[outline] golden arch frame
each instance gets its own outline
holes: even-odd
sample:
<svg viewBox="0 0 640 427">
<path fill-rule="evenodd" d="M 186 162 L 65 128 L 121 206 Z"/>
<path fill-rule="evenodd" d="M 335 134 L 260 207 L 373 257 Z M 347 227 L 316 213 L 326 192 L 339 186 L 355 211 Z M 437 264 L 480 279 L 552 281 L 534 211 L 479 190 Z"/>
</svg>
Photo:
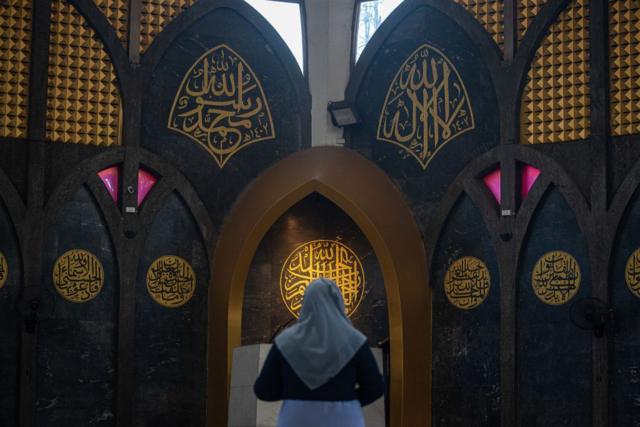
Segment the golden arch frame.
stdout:
<svg viewBox="0 0 640 427">
<path fill-rule="evenodd" d="M 241 322 L 244 287 L 249 267 L 259 243 L 274 222 L 289 208 L 309 194 L 316 192 L 328 198 L 350 216 L 369 240 L 380 263 L 385 285 L 388 307 L 391 354 L 390 385 L 390 420 L 393 427 L 426 426 L 431 425 L 431 301 L 425 251 L 421 236 L 410 209 L 399 190 L 382 170 L 360 155 L 348 149 L 333 147 L 320 147 L 297 152 L 268 169 L 251 183 L 239 197 L 225 220 L 213 258 L 212 268 L 213 272 L 209 295 L 207 426 L 211 427 L 227 425 L 227 418 L 232 350 L 241 343 Z"/>
</svg>

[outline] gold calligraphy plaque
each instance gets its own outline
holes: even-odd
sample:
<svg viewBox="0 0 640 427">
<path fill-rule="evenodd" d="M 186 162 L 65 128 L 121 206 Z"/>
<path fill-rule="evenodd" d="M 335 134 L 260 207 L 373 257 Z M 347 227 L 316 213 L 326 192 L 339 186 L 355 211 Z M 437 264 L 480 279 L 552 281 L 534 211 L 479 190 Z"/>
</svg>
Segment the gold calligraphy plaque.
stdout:
<svg viewBox="0 0 640 427">
<path fill-rule="evenodd" d="M 260 82 L 246 61 L 230 48 L 223 44 L 215 47 L 202 55 L 188 71 L 182 82 L 173 104 L 167 127 L 186 136 L 202 146 L 215 160 L 220 168 L 238 151 L 253 143 L 276 138 L 269 106 Z"/>
<path fill-rule="evenodd" d="M 330 240 L 314 240 L 298 246 L 288 257 L 284 263 L 280 277 L 280 287 L 282 299 L 288 310 L 297 318 L 299 315 L 305 290 L 312 281 L 319 278 L 325 278 L 333 280 L 339 288 L 343 297 L 347 316 L 351 316 L 359 305 L 364 295 L 365 281 L 364 271 L 361 263 L 354 251 L 341 242 Z"/>
<path fill-rule="evenodd" d="M 194 294 L 196 286 L 196 276 L 190 264 L 183 258 L 171 255 L 157 258 L 148 269 L 146 279 L 147 289 L 153 300 L 164 307 L 173 308 L 179 307 L 185 304 L 191 299 Z"/>
<path fill-rule="evenodd" d="M 439 49 L 424 43 L 408 57 L 399 69 L 387 93 L 378 125 L 377 139 L 394 144 L 405 150 L 419 162 L 424 170 L 435 154 L 447 143 L 463 133 L 475 128 L 474 116 L 465 86 L 458 72 L 451 61 Z"/>
<path fill-rule="evenodd" d="M 581 281 L 581 271 L 578 263 L 572 255 L 562 251 L 551 251 L 540 257 L 534 266 L 531 278 L 532 287 L 537 297 L 543 302 L 550 305 L 561 305 L 565 303 L 575 296 L 579 289 Z"/>
<path fill-rule="evenodd" d="M 66 252 L 57 259 L 53 268 L 53 284 L 60 295 L 68 301 L 76 303 L 84 303 L 96 297 L 100 292 L 104 283 L 104 272 L 103 267 L 95 255 L 85 250 L 79 249 L 74 249 Z"/>
<path fill-rule="evenodd" d="M 0 253 L 0 288 L 2 288 L 5 284 L 7 280 L 8 276 L 9 273 L 7 260 L 5 256 L 1 251 Z"/>
<path fill-rule="evenodd" d="M 629 289 L 635 296 L 640 297 L 640 248 L 637 248 L 631 255 L 628 259 L 626 264 L 625 273 L 625 280 L 627 285 Z"/>
<path fill-rule="evenodd" d="M 486 266 L 480 259 L 469 256 L 465 256 L 453 262 L 447 270 L 444 280 L 444 291 L 450 303 L 459 309 L 469 310 L 477 307 L 485 300 L 489 293 L 491 280 L 489 271 Z"/>
</svg>

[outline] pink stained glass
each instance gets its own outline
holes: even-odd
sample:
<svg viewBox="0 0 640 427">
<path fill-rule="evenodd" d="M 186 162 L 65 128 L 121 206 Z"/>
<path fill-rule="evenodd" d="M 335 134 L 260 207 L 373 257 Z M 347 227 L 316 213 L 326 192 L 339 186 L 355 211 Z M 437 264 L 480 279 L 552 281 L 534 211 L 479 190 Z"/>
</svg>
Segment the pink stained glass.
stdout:
<svg viewBox="0 0 640 427">
<path fill-rule="evenodd" d="M 119 177 L 119 166 L 113 166 L 98 172 L 99 179 L 101 179 L 106 188 L 113 200 L 117 203 L 118 199 Z"/>
<path fill-rule="evenodd" d="M 524 200 L 527 196 L 530 190 L 534 184 L 541 173 L 539 169 L 529 165 L 524 165 L 522 169 L 521 192 L 521 199 Z"/>
<path fill-rule="evenodd" d="M 142 169 L 138 170 L 138 183 L 137 202 L 138 208 L 147 196 L 150 191 L 157 182 L 157 178 L 150 173 Z"/>
<path fill-rule="evenodd" d="M 483 180 L 485 184 L 491 192 L 499 205 L 501 202 L 501 170 L 498 168 L 484 177 Z"/>
</svg>

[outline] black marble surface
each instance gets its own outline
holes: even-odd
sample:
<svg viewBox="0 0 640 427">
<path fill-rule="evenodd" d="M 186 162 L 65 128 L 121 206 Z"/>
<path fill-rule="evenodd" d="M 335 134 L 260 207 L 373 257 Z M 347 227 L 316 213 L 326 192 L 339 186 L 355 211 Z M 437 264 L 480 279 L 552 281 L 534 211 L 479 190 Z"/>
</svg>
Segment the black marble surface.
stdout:
<svg viewBox="0 0 640 427">
<path fill-rule="evenodd" d="M 591 273 L 585 241 L 576 222 L 574 214 L 559 191 L 552 187 L 545 195 L 534 216 L 523 249 L 519 271 L 518 294 L 518 383 L 519 397 L 518 408 L 519 426 L 572 426 L 579 427 L 591 425 L 591 356 L 592 332 L 579 329 L 571 323 L 569 313 L 571 305 L 574 301 L 591 295 Z M 580 288 L 573 298 L 562 305 L 554 306 L 543 303 L 534 293 L 531 282 L 532 271 L 535 263 L 543 254 L 557 250 L 565 251 L 573 256 L 579 264 L 582 276 Z"/>
<path fill-rule="evenodd" d="M 432 418 L 434 426 L 497 426 L 500 422 L 500 285 L 498 265 L 494 249 L 480 213 L 469 197 L 463 195 L 452 211 L 438 243 L 432 266 L 433 300 L 433 350 L 433 407 Z M 486 266 L 491 276 L 489 293 L 484 301 L 474 309 L 464 310 L 456 307 L 447 300 L 444 289 L 444 277 L 450 264 L 463 256 L 470 256 L 480 259 Z"/>
<path fill-rule="evenodd" d="M 243 304 L 242 341 L 243 345 L 269 342 L 275 333 L 294 319 L 282 300 L 279 284 L 281 270 L 289 254 L 298 246 L 309 241 L 322 239 L 339 241 L 353 250 L 361 261 L 365 277 L 365 293 L 362 301 L 351 317 L 354 326 L 367 335 L 370 344 L 374 346 L 380 341 L 388 337 L 388 325 L 386 297 L 382 275 L 377 258 L 369 242 L 363 233 L 348 215 L 325 197 L 315 193 L 302 200 L 292 207 L 274 223 L 263 239 L 256 252 L 247 279 Z"/>
<path fill-rule="evenodd" d="M 0 379 L 0 425 L 12 426 L 17 424 L 18 386 L 18 352 L 21 323 L 18 316 L 17 305 L 22 279 L 22 270 L 18 246 L 13 225 L 8 215 L 5 205 L 0 201 L 0 250 L 4 255 L 8 265 L 8 274 L 5 284 L 0 290 Z"/>
<path fill-rule="evenodd" d="M 96 203 L 87 189 L 83 185 L 58 214 L 55 224 L 46 231 L 43 262 L 41 302 L 37 332 L 37 387 L 36 418 L 38 426 L 81 425 L 86 426 L 115 426 L 115 386 L 118 280 L 116 263 L 108 233 Z M 53 265 L 59 256 L 70 249 L 84 249 L 95 255 L 100 261 L 104 270 L 104 284 L 102 290 L 95 298 L 84 303 L 72 303 L 60 296 L 54 287 L 52 280 Z"/>
<path fill-rule="evenodd" d="M 172 193 L 165 201 L 153 223 L 138 268 L 136 287 L 135 344 L 135 377 L 134 426 L 199 426 L 205 423 L 207 339 L 207 295 L 209 276 L 207 255 L 197 226 L 186 206 L 177 193 Z M 189 261 L 196 276 L 196 287 L 192 298 L 183 306 L 172 308 L 164 307 L 154 301 L 147 290 L 146 275 L 150 266 L 159 256 L 175 255 Z"/>
<path fill-rule="evenodd" d="M 640 333 L 640 299 L 629 290 L 625 281 L 625 268 L 628 259 L 634 251 L 640 247 L 640 196 L 636 194 L 628 207 L 619 229 L 614 251 L 611 273 L 610 286 L 612 294 L 612 304 L 615 315 L 614 328 L 614 346 L 612 379 L 614 384 L 614 426 L 634 426 L 640 419 Z"/>
</svg>

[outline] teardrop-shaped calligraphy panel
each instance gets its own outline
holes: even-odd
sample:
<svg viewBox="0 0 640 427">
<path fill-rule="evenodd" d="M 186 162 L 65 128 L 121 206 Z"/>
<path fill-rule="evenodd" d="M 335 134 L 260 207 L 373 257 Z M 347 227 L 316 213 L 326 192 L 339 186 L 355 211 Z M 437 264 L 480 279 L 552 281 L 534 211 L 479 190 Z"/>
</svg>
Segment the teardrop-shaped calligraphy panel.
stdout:
<svg viewBox="0 0 640 427">
<path fill-rule="evenodd" d="M 250 66 L 243 58 L 227 45 L 221 44 L 209 50 L 198 59 L 187 72 L 175 97 L 169 117 L 168 128 L 184 135 L 201 145 L 213 157 L 220 168 L 236 153 L 250 144 L 276 138 L 270 109 L 261 84 Z"/>
</svg>

